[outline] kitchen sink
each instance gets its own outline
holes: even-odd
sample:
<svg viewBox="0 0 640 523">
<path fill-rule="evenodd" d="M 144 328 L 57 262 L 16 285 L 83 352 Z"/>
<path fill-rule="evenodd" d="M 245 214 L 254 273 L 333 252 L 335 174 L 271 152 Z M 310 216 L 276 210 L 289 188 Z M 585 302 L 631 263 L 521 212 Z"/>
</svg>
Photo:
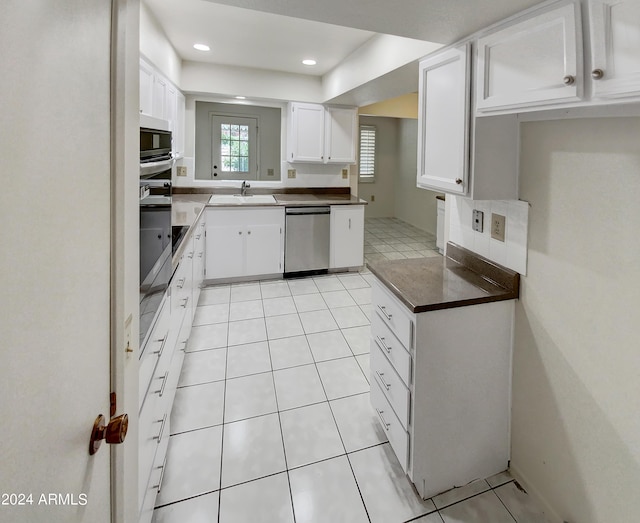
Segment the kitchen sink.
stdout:
<svg viewBox="0 0 640 523">
<path fill-rule="evenodd" d="M 273 195 L 255 195 L 225 194 L 221 194 L 215 195 L 215 194 L 210 197 L 209 203 L 215 204 L 234 205 L 250 205 L 275 204 L 276 201 Z"/>
</svg>

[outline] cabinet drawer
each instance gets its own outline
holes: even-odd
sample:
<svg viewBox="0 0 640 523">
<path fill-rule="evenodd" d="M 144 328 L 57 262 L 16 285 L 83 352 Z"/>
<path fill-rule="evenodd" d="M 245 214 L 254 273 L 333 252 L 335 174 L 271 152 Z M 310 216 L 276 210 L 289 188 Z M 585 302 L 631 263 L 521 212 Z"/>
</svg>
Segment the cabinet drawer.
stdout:
<svg viewBox="0 0 640 523">
<path fill-rule="evenodd" d="M 379 281 L 375 280 L 372 291 L 373 303 L 375 311 L 383 321 L 408 350 L 412 349 L 413 323 L 405 306 L 395 297 L 388 292 Z"/>
<path fill-rule="evenodd" d="M 139 363 L 139 409 L 143 408 L 142 407 L 159 360 L 167 349 L 170 324 L 170 307 L 166 296 L 157 319 L 151 333 L 147 339 L 142 351 Z"/>
<path fill-rule="evenodd" d="M 138 457 L 139 467 L 139 501 L 141 505 L 144 501 L 146 493 L 146 487 L 151 480 L 150 475 L 158 449 L 167 443 L 169 436 L 169 414 L 166 410 L 166 406 L 162 399 L 152 395 L 145 403 L 139 419 L 139 428 L 138 432 L 139 440 L 139 452 Z"/>
<path fill-rule="evenodd" d="M 409 390 L 395 371 L 389 361 L 378 347 L 372 347 L 370 364 L 371 370 L 371 381 L 376 381 L 390 404 L 399 420 L 406 430 L 409 424 L 410 413 L 411 395 Z"/>
<path fill-rule="evenodd" d="M 150 523 L 152 520 L 156 499 L 161 487 L 166 465 L 167 450 L 169 438 L 167 436 L 158 447 L 156 457 L 153 462 L 152 470 L 147 483 L 144 488 L 139 492 L 142 499 L 138 523 Z M 167 433 L 169 431 L 167 426 Z"/>
<path fill-rule="evenodd" d="M 407 472 L 409 460 L 409 435 L 396 416 L 375 379 L 371 386 L 370 396 L 372 405 L 377 414 L 378 418 L 397 457 L 404 471 Z"/>
<path fill-rule="evenodd" d="M 397 373 L 402 379 L 405 385 L 409 386 L 411 379 L 411 357 L 409 353 L 387 326 L 383 320 L 379 315 L 374 314 L 372 318 L 371 327 L 371 333 L 372 337 L 371 346 L 371 353 L 376 346 L 381 349 L 389 360 Z"/>
</svg>

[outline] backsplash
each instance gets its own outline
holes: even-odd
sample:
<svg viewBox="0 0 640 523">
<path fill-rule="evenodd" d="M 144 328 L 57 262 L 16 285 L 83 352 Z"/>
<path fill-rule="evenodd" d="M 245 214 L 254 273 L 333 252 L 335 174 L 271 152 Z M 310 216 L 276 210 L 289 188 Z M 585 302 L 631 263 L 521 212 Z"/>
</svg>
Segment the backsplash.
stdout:
<svg viewBox="0 0 640 523">
<path fill-rule="evenodd" d="M 446 199 L 449 205 L 449 241 L 456 243 L 482 256 L 526 276 L 527 264 L 527 243 L 529 206 L 528 202 L 517 200 L 476 201 L 448 195 Z M 505 242 L 491 238 L 491 213 L 499 214 L 506 217 L 505 224 Z M 484 215 L 483 232 L 473 231 L 473 210 L 483 211 Z"/>
</svg>

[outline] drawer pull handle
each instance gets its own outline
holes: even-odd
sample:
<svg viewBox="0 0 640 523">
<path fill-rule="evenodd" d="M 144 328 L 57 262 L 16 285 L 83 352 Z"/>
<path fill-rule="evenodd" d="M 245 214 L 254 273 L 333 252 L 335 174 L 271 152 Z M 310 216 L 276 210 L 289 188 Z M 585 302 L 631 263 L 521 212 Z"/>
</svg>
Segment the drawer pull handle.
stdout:
<svg viewBox="0 0 640 523">
<path fill-rule="evenodd" d="M 180 350 L 184 353 L 186 353 L 186 348 L 188 344 L 189 340 L 189 338 L 188 338 L 182 342 L 183 346 L 182 350 L 181 348 Z"/>
<path fill-rule="evenodd" d="M 378 307 L 382 313 L 387 319 L 387 320 L 391 320 L 392 318 L 392 314 L 388 313 L 385 306 L 382 306 L 378 305 Z"/>
<path fill-rule="evenodd" d="M 181 307 L 186 308 L 187 304 L 189 300 L 189 297 L 187 297 L 182 300 Z"/>
<path fill-rule="evenodd" d="M 167 418 L 167 414 L 165 414 L 162 420 L 157 421 L 162 423 L 161 424 L 160 430 L 158 436 L 157 436 L 152 439 L 157 439 L 159 445 L 162 440 Z"/>
<path fill-rule="evenodd" d="M 166 340 L 168 336 L 168 335 L 163 336 L 165 337 L 155 340 L 155 342 L 161 342 L 161 345 L 159 350 L 153 352 L 153 354 L 157 354 L 159 359 L 162 354 L 165 346 L 165 344 Z"/>
<path fill-rule="evenodd" d="M 387 423 L 382 414 L 383 414 L 383 411 L 381 410 L 376 409 L 376 411 L 386 431 L 389 431 L 389 429 L 391 425 L 390 423 Z"/>
<path fill-rule="evenodd" d="M 187 255 L 189 259 L 192 259 L 194 255 L 194 254 L 193 250 L 192 252 L 188 253 L 188 255 Z"/>
<path fill-rule="evenodd" d="M 388 346 L 385 342 L 385 338 L 384 337 L 376 336 L 376 341 L 380 348 L 384 349 L 387 353 L 391 353 L 392 347 Z"/>
<path fill-rule="evenodd" d="M 159 494 L 161 489 L 164 477 L 165 469 L 166 471 L 166 465 L 167 457 L 166 455 L 163 464 L 159 467 L 158 468 L 162 469 L 162 471 L 159 479 L 158 484 L 154 485 L 152 488 L 157 490 L 158 495 Z"/>
<path fill-rule="evenodd" d="M 167 380 L 169 372 L 168 370 L 162 378 L 160 378 L 163 382 L 161 388 L 155 392 L 159 394 L 159 398 L 163 396 L 165 387 Z"/>
<path fill-rule="evenodd" d="M 195 236 L 196 240 L 199 240 L 201 236 L 201 234 L 199 234 Z"/>
<path fill-rule="evenodd" d="M 182 289 L 186 280 L 186 278 L 182 278 L 178 280 L 177 287 L 178 289 Z"/>
<path fill-rule="evenodd" d="M 390 390 L 391 384 L 386 383 L 383 377 L 384 375 L 384 373 L 380 373 L 379 371 L 376 371 L 376 373 L 381 383 L 386 389 L 386 390 Z"/>
</svg>

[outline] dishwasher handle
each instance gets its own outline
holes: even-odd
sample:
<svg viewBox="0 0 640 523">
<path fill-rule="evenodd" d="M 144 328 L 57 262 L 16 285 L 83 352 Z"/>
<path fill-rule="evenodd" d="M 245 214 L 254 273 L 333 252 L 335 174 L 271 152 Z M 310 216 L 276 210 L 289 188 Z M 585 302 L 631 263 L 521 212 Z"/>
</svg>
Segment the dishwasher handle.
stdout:
<svg viewBox="0 0 640 523">
<path fill-rule="evenodd" d="M 330 206 L 324 206 L 322 207 L 285 207 L 285 215 L 311 215 L 326 214 L 330 214 Z"/>
</svg>

